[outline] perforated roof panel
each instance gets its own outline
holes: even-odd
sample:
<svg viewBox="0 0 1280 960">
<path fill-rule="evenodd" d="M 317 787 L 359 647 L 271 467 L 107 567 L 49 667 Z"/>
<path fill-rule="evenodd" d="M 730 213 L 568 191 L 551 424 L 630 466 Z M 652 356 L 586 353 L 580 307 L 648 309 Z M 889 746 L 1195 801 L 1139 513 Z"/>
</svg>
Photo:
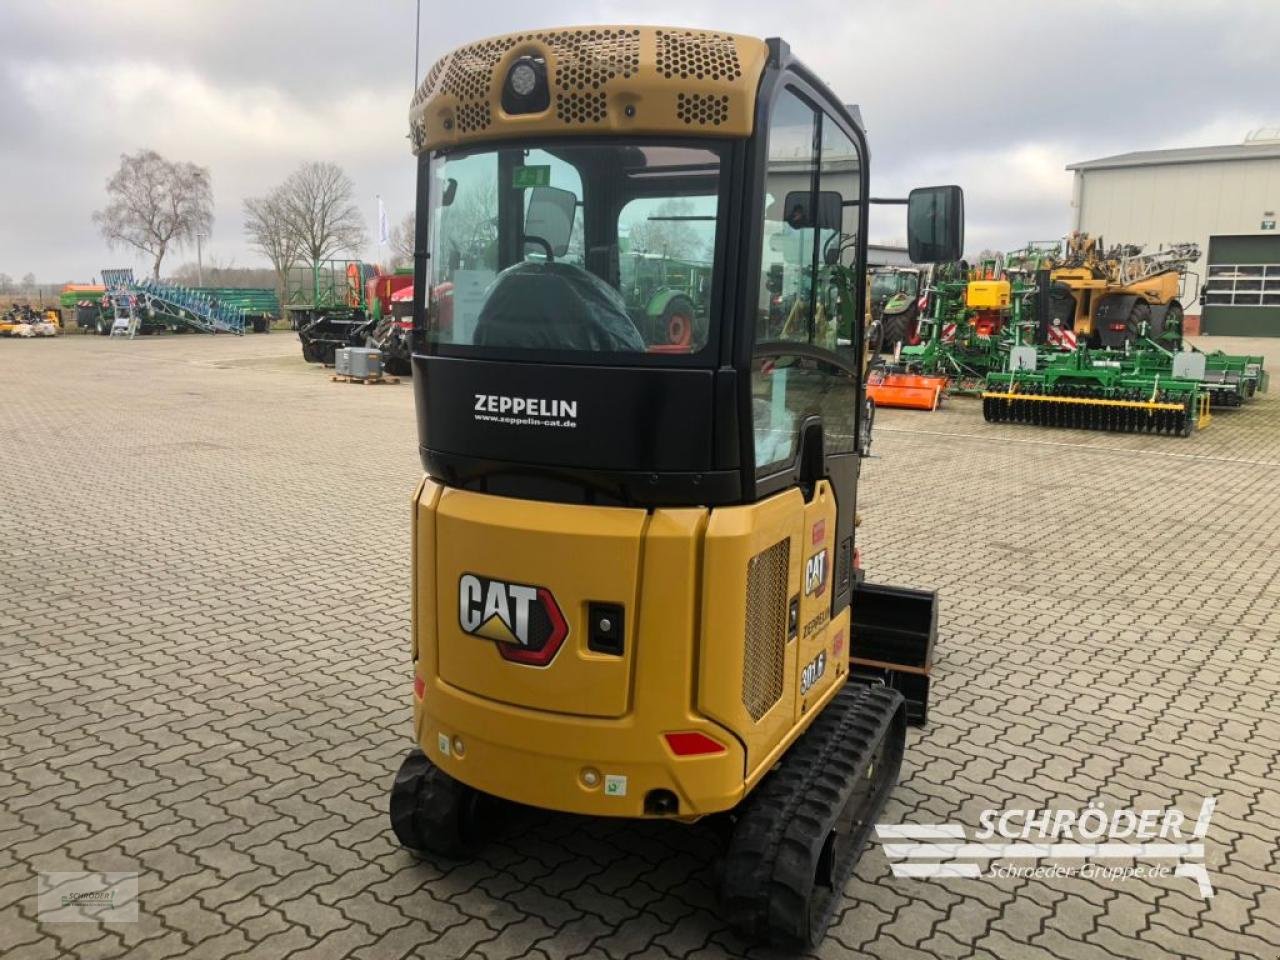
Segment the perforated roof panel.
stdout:
<svg viewBox="0 0 1280 960">
<path fill-rule="evenodd" d="M 413 99 L 409 118 L 414 152 L 475 141 L 536 134 L 555 136 L 592 133 L 691 134 L 739 137 L 752 133 L 756 92 L 767 55 L 764 41 L 739 35 L 681 28 L 599 26 L 514 34 L 478 41 L 447 54 L 433 65 Z M 546 60 L 550 99 L 548 108 L 538 114 L 509 115 L 500 106 L 505 77 L 515 60 L 528 54 Z"/>
</svg>

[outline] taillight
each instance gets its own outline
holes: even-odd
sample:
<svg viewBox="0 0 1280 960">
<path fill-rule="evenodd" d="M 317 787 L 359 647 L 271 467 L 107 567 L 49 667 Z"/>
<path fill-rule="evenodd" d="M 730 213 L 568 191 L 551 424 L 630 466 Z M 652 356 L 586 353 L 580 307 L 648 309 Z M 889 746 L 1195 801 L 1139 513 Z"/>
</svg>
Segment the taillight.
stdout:
<svg viewBox="0 0 1280 960">
<path fill-rule="evenodd" d="M 421 676 L 415 675 L 413 684 L 414 694 L 417 699 L 423 699 L 425 692 L 425 682 Z"/>
<path fill-rule="evenodd" d="M 1124 332 L 1127 328 L 1125 323 L 1113 323 L 1109 325 L 1109 329 L 1114 332 Z"/>
<path fill-rule="evenodd" d="M 695 731 L 682 731 L 662 734 L 670 750 L 677 756 L 691 756 L 717 754 L 726 752 L 726 747 L 716 740 L 702 733 Z"/>
</svg>

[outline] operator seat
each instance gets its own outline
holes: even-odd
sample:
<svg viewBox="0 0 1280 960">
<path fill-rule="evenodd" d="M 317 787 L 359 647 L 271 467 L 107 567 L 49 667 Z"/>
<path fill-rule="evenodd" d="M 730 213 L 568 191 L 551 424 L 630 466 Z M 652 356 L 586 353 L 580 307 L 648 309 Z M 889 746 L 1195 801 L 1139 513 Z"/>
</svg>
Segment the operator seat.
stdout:
<svg viewBox="0 0 1280 960">
<path fill-rule="evenodd" d="M 628 312 L 622 296 L 614 288 L 581 267 L 566 263 L 525 261 L 503 270 L 494 282 L 476 320 L 473 341 L 476 346 L 511 347 L 527 349 L 608 352 L 644 352 L 647 345 Z"/>
</svg>

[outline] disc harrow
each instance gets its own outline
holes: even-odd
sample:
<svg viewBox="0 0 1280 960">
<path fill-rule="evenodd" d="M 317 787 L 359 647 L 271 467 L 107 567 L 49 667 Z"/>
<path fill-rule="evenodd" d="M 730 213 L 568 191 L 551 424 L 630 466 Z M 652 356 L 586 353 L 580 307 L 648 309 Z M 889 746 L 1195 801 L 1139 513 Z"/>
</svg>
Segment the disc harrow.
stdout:
<svg viewBox="0 0 1280 960">
<path fill-rule="evenodd" d="M 1207 425 L 1209 396 L 1193 390 L 1118 388 L 1062 383 L 1050 386 L 1032 383 L 1011 385 L 1006 389 L 987 390 L 982 394 L 984 418 L 989 422 L 1133 433 L 1146 433 L 1188 437 L 1197 426 Z"/>
</svg>

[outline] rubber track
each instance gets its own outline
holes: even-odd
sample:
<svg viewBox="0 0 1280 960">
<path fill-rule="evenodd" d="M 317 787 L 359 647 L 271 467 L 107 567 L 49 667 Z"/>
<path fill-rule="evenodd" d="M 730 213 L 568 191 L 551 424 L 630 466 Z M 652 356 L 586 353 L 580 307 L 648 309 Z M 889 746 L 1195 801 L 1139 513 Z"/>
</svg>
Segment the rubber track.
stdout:
<svg viewBox="0 0 1280 960">
<path fill-rule="evenodd" d="M 811 945 L 822 938 L 859 854 L 856 847 L 836 872 L 835 885 L 815 924 L 810 921 L 810 897 L 824 894 L 825 888 L 814 887 L 815 868 L 827 837 L 884 736 L 892 735 L 894 716 L 904 708 L 902 695 L 887 688 L 848 682 L 744 803 L 727 852 L 721 898 L 725 917 L 748 938 L 788 947 Z M 883 802 L 897 777 L 895 770 L 871 801 L 873 808 Z M 878 810 L 865 819 L 868 825 Z"/>
<path fill-rule="evenodd" d="M 404 847 L 419 852 L 430 852 L 453 858 L 461 858 L 473 851 L 475 838 L 466 831 L 460 813 L 460 804 L 467 789 L 444 773 L 429 760 L 421 750 L 416 749 L 409 752 L 396 774 L 389 800 L 389 814 L 393 832 Z"/>
</svg>

